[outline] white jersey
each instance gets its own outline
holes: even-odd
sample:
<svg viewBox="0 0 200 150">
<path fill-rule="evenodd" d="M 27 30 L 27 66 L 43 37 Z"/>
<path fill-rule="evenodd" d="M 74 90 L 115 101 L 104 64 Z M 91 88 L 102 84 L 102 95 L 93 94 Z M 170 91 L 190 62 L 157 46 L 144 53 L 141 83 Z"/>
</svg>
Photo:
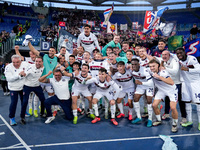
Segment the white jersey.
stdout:
<svg viewBox="0 0 200 150">
<path fill-rule="evenodd" d="M 147 67 L 149 67 L 149 63 L 148 65 L 149 61 L 147 57 L 144 59 L 139 58 L 139 60 L 140 66 Z"/>
<path fill-rule="evenodd" d="M 81 62 L 83 59 L 83 54 L 82 56 L 78 56 L 78 55 L 74 58 L 79 62 Z"/>
<path fill-rule="evenodd" d="M 176 85 L 174 84 L 172 85 L 168 84 L 161 80 L 157 78 L 153 77 L 153 72 L 151 72 L 151 76 L 152 75 L 155 86 L 159 89 L 158 90 L 162 91 L 166 93 L 167 92 L 168 93 L 172 92 L 173 94 L 174 90 L 176 90 Z M 166 70 L 162 70 L 157 74 L 160 76 L 166 78 L 170 77 L 170 75 Z"/>
<path fill-rule="evenodd" d="M 92 77 L 94 77 L 98 76 L 99 71 L 101 68 L 105 68 L 107 71 L 108 73 L 110 71 L 110 67 L 108 62 L 105 60 L 93 60 L 93 61 L 89 63 L 90 70 L 92 75 Z"/>
<path fill-rule="evenodd" d="M 70 53 L 66 50 L 65 56 L 65 60 L 68 61 L 69 61 L 69 59 Z M 54 55 L 58 57 L 62 54 L 59 53 L 57 54 Z"/>
<path fill-rule="evenodd" d="M 181 83 L 180 78 L 180 72 L 179 63 L 176 59 L 171 56 L 170 56 L 169 60 L 163 64 L 166 70 L 171 76 L 171 77 L 175 84 L 179 84 Z"/>
<path fill-rule="evenodd" d="M 122 86 L 123 90 L 126 89 L 130 88 L 134 88 L 133 78 L 132 74 L 130 70 L 126 70 L 124 74 L 122 74 L 118 72 L 117 71 L 113 77 L 112 77 L 115 82 L 119 85 Z"/>
<path fill-rule="evenodd" d="M 90 35 L 89 36 L 85 36 L 84 32 L 82 32 L 78 37 L 77 44 L 78 48 L 79 46 L 83 46 L 85 50 L 86 51 L 90 52 L 91 55 L 92 53 L 92 52 L 95 48 L 95 46 L 100 50 L 99 44 L 97 38 L 94 34 L 90 32 Z"/>
<path fill-rule="evenodd" d="M 179 60 L 179 61 L 182 67 L 183 66 L 188 67 L 189 69 L 189 71 L 185 71 L 181 70 L 181 76 L 184 81 L 184 82 L 188 83 L 186 82 L 199 82 L 200 78 L 200 65 L 195 57 L 190 55 L 187 55 L 187 59 L 184 61 Z"/>
<path fill-rule="evenodd" d="M 147 68 L 140 66 L 139 71 L 138 72 L 134 71 L 133 70 L 132 74 L 135 79 L 135 80 L 139 80 L 141 82 L 145 85 L 145 83 L 147 83 L 151 78 L 152 80 L 152 77 L 149 72 Z M 149 83 L 151 84 L 147 86 L 153 86 L 153 83 Z"/>
<path fill-rule="evenodd" d="M 32 60 L 31 57 L 24 57 L 24 61 L 25 61 L 31 64 L 35 64 L 35 61 Z"/>
<path fill-rule="evenodd" d="M 52 85 L 55 92 L 55 95 L 61 100 L 68 100 L 70 97 L 69 90 L 68 86 L 69 78 L 65 76 L 62 76 L 61 80 L 59 81 L 58 81 L 53 77 L 54 78 L 49 78 L 50 82 Z"/>
<path fill-rule="evenodd" d="M 41 76 L 44 69 L 44 67 L 37 69 L 35 65 L 36 64 L 30 64 L 30 65 L 25 71 L 26 74 L 25 83 L 24 85 L 31 87 L 36 87 L 40 85 L 39 81 L 38 80 Z"/>
<path fill-rule="evenodd" d="M 25 78 L 20 76 L 19 74 L 21 71 L 25 71 L 28 68 L 29 64 L 30 63 L 28 63 L 24 61 L 23 61 L 18 69 L 16 69 L 13 65 L 13 63 L 8 64 L 5 69 L 5 73 L 6 79 L 8 82 L 8 86 L 9 90 L 15 91 L 19 91 L 23 89 L 24 84 L 25 80 Z"/>
<path fill-rule="evenodd" d="M 113 76 L 118 70 L 117 69 L 117 62 L 114 64 L 110 63 L 110 68 L 112 68 L 112 72 Z"/>
<path fill-rule="evenodd" d="M 74 80 L 75 78 L 74 83 L 72 88 L 79 90 L 85 90 L 83 89 L 88 88 L 88 85 L 82 84 L 83 82 L 86 78 L 87 77 L 83 77 L 81 74 L 81 71 L 79 71 L 79 73 L 76 77 L 74 72 L 73 74 L 72 72 L 73 76 Z M 91 74 L 88 73 L 88 77 L 90 75 L 91 77 Z"/>
</svg>

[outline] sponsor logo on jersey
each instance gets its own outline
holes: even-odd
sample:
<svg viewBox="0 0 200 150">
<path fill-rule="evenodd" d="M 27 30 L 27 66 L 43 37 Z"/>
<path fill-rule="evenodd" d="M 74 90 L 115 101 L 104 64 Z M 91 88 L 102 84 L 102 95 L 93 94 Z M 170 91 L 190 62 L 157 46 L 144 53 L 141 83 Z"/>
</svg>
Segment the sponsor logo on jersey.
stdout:
<svg viewBox="0 0 200 150">
<path fill-rule="evenodd" d="M 81 40 L 81 43 L 85 45 L 90 45 L 94 43 L 94 41 Z"/>
</svg>

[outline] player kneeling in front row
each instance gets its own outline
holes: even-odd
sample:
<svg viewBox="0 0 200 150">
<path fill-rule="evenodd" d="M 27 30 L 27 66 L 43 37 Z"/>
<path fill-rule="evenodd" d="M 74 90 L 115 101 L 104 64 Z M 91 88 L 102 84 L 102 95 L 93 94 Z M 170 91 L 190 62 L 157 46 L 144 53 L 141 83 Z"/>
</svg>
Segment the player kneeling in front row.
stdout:
<svg viewBox="0 0 200 150">
<path fill-rule="evenodd" d="M 116 109 L 115 101 L 117 98 L 120 91 L 120 89 L 118 85 L 112 80 L 108 81 L 106 80 L 107 76 L 107 70 L 105 68 L 101 68 L 99 71 L 98 77 L 92 78 L 91 79 L 87 78 L 82 82 L 85 84 L 89 84 L 94 83 L 96 85 L 97 89 L 96 93 L 93 97 L 92 104 L 93 102 L 93 107 L 95 112 L 95 116 L 96 116 L 94 120 L 92 120 L 92 123 L 96 123 L 96 122 L 100 121 L 100 119 L 99 115 L 97 102 L 103 97 L 105 96 L 110 102 L 111 108 L 111 121 L 114 125 L 118 125 L 118 123 L 115 119 L 115 115 Z"/>
<path fill-rule="evenodd" d="M 173 132 L 177 132 L 178 130 L 177 123 L 178 125 L 178 113 L 176 107 L 177 102 L 178 98 L 177 88 L 176 87 L 168 72 L 165 70 L 163 70 L 159 71 L 160 63 L 155 60 L 151 60 L 149 63 L 150 70 L 151 70 L 150 74 L 152 75 L 155 86 L 156 88 L 157 86 L 158 90 L 155 96 L 153 104 L 154 113 L 155 113 L 157 120 L 157 121 L 153 123 L 153 126 L 156 126 L 161 124 L 161 121 L 160 110 L 158 107 L 159 103 L 167 96 L 169 97 L 170 101 L 170 106 L 172 113 L 173 122 L 172 123 L 172 127 L 171 131 Z"/>
<path fill-rule="evenodd" d="M 65 76 L 67 76 L 75 79 L 74 84 L 72 87 L 72 106 L 74 118 L 73 121 L 74 124 L 77 124 L 78 117 L 77 114 L 77 104 L 78 96 L 81 95 L 82 95 L 88 99 L 89 103 L 90 116 L 93 120 L 95 117 L 93 113 L 92 104 L 92 95 L 88 89 L 88 85 L 83 84 L 82 82 L 89 76 L 91 77 L 91 74 L 89 74 L 89 65 L 87 64 L 83 64 L 81 70 L 82 71 L 76 70 L 75 72 L 71 73 L 66 72 L 64 67 L 61 68 L 61 70 Z"/>
<path fill-rule="evenodd" d="M 44 104 L 45 104 L 46 109 L 47 113 L 47 117 L 48 117 L 46 121 L 44 122 L 47 124 L 54 120 L 55 118 L 56 117 L 52 115 L 51 106 L 54 105 L 60 105 L 63 110 L 65 114 L 67 119 L 72 120 L 73 118 L 71 107 L 71 102 L 72 104 L 70 97 L 68 84 L 69 80 L 68 77 L 62 76 L 62 74 L 61 70 L 55 70 L 54 73 L 54 78 L 46 78 L 52 74 L 52 71 L 49 71 L 48 74 L 44 75 L 45 76 L 40 77 L 39 81 L 45 83 L 51 83 L 55 91 L 55 95 L 45 100 Z"/>
<path fill-rule="evenodd" d="M 147 68 L 140 66 L 139 60 L 135 58 L 134 60 L 133 58 L 131 62 L 132 66 L 132 70 L 133 70 L 132 74 L 135 79 L 136 86 L 136 90 L 134 96 L 134 102 L 133 102 L 135 110 L 137 117 L 136 119 L 131 122 L 134 124 L 141 122 L 140 106 L 139 101 L 142 95 L 145 94 L 146 94 L 147 98 L 148 114 L 148 118 L 147 127 L 151 127 L 152 125 L 152 115 L 153 111 L 152 106 L 152 100 L 154 92 L 154 84 L 152 78 L 147 69 Z"/>
</svg>

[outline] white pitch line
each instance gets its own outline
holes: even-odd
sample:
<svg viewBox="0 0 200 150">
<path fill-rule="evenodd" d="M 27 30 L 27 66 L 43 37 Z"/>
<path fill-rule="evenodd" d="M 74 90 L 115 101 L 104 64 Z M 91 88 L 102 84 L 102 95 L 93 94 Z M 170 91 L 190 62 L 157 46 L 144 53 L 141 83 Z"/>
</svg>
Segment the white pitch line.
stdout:
<svg viewBox="0 0 200 150">
<path fill-rule="evenodd" d="M 4 126 L 6 124 L 0 124 L 0 126 Z"/>
<path fill-rule="evenodd" d="M 23 140 L 15 131 L 6 121 L 0 114 L 0 117 L 2 120 L 10 130 L 22 144 L 27 150 L 31 150 L 29 147 Z"/>
<path fill-rule="evenodd" d="M 152 139 L 158 139 L 161 137 L 157 136 L 153 136 L 151 137 L 146 137 L 132 138 L 116 139 L 103 140 L 89 141 L 72 142 L 60 143 L 45 144 L 33 145 L 29 145 L 29 147 L 41 147 L 56 146 L 67 145 L 82 144 L 98 143 L 112 142 L 125 141 L 143 140 Z M 200 133 L 195 133 L 193 134 L 189 134 L 173 135 L 167 135 L 170 137 L 177 137 L 192 136 L 200 136 Z M 23 146 L 15 146 L 17 147 L 13 147 L 13 149 L 23 148 Z M 0 150 L 3 149 L 8 149 L 8 147 L 4 147 L 6 148 L 0 148 Z"/>
<path fill-rule="evenodd" d="M 4 135 L 6 133 L 4 132 L 0 132 L 0 135 Z"/>
</svg>

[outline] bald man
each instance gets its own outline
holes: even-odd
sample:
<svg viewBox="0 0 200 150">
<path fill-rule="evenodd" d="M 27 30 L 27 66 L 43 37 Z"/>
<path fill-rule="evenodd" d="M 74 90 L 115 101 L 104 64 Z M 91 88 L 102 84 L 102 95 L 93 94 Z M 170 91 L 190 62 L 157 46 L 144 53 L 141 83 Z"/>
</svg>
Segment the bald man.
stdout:
<svg viewBox="0 0 200 150">
<path fill-rule="evenodd" d="M 181 95 L 181 88 L 180 73 L 179 62 L 172 56 L 168 50 L 164 50 L 162 53 L 162 57 L 161 66 L 160 68 L 163 70 L 165 69 L 170 75 L 172 79 L 176 85 L 178 90 L 178 97 L 179 105 L 181 113 L 182 119 L 181 124 L 186 122 L 186 115 L 185 104 L 182 100 Z M 162 117 L 162 119 L 165 119 L 170 117 L 169 114 L 170 106 L 169 102 L 170 102 L 168 97 L 166 97 L 165 102 L 165 113 Z"/>
</svg>

